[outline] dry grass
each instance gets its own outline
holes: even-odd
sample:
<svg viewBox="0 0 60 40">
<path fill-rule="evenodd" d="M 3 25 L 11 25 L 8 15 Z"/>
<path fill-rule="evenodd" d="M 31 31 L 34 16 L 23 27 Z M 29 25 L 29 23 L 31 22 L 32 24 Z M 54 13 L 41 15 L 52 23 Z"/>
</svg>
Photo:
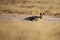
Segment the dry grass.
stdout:
<svg viewBox="0 0 60 40">
<path fill-rule="evenodd" d="M 19 22 L 5 22 L 1 21 L 0 24 L 0 40 L 60 40 L 60 23 L 58 22 L 53 22 L 55 21 L 51 22 L 46 22 L 42 21 L 30 22 L 21 21 Z"/>
<path fill-rule="evenodd" d="M 50 22 L 46 22 L 42 20 L 41 21 L 31 22 L 27 22 L 23 21 L 15 22 L 12 21 L 11 23 L 10 21 L 8 22 L 0 21 L 0 40 L 60 40 L 60 22 L 56 22 L 54 21 Z M 40 13 L 40 12 L 44 12 L 46 15 L 50 15 L 58 17 L 60 17 L 60 0 L 37 0 L 39 1 L 35 0 L 26 0 L 28 1 L 24 0 L 0 0 L 0 14 L 30 14 L 28 15 L 32 14 L 30 15 L 36 15 Z"/>
<path fill-rule="evenodd" d="M 60 6 L 60 0 L 48 0 L 50 1 L 46 0 L 10 0 L 12 1 L 8 0 L 10 1 L 6 0 L 2 0 L 4 1 L 0 0 L 0 6 L 1 10 L 0 8 L 0 13 L 9 14 L 7 13 L 14 14 L 33 14 L 33 15 L 41 13 L 39 12 L 43 12 L 47 15 L 50 15 L 55 16 L 57 15 L 55 14 L 59 14 L 59 15 L 56 16 L 58 17 L 60 17 Z M 5 10 L 5 11 L 4 12 L 4 10 Z"/>
</svg>

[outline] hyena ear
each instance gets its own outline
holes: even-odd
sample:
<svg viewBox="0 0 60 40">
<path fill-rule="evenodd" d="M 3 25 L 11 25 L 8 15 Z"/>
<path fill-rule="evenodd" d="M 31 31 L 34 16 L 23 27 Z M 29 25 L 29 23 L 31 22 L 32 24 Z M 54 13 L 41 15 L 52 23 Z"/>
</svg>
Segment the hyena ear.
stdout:
<svg viewBox="0 0 60 40">
<path fill-rule="evenodd" d="M 42 14 L 45 15 L 45 13 Z"/>
<path fill-rule="evenodd" d="M 39 14 L 42 15 L 42 13 Z"/>
</svg>

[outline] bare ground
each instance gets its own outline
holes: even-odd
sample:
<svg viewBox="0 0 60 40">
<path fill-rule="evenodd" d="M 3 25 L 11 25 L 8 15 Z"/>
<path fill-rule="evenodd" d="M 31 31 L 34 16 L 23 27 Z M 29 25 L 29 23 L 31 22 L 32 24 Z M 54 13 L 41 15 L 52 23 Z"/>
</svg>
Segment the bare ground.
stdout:
<svg viewBox="0 0 60 40">
<path fill-rule="evenodd" d="M 25 18 L 32 16 L 40 16 L 38 15 L 22 15 L 10 14 L 0 14 L 0 20 L 5 21 L 21 21 Z M 55 18 L 51 16 L 43 16 L 43 20 L 46 21 L 59 21 L 60 23 L 60 18 Z"/>
</svg>

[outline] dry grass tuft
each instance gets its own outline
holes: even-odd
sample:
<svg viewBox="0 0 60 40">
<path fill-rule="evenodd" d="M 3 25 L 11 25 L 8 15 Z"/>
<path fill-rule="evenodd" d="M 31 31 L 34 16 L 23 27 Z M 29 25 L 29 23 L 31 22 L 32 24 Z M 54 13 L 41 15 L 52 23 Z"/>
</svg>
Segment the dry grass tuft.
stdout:
<svg viewBox="0 0 60 40">
<path fill-rule="evenodd" d="M 2 22 L 1 20 L 0 25 L 0 40 L 60 40 L 60 26 L 59 22 L 48 22 L 38 21 L 34 22 L 36 21 L 32 22 L 26 22 L 28 21 L 24 22 L 26 21 L 14 22 Z"/>
</svg>

